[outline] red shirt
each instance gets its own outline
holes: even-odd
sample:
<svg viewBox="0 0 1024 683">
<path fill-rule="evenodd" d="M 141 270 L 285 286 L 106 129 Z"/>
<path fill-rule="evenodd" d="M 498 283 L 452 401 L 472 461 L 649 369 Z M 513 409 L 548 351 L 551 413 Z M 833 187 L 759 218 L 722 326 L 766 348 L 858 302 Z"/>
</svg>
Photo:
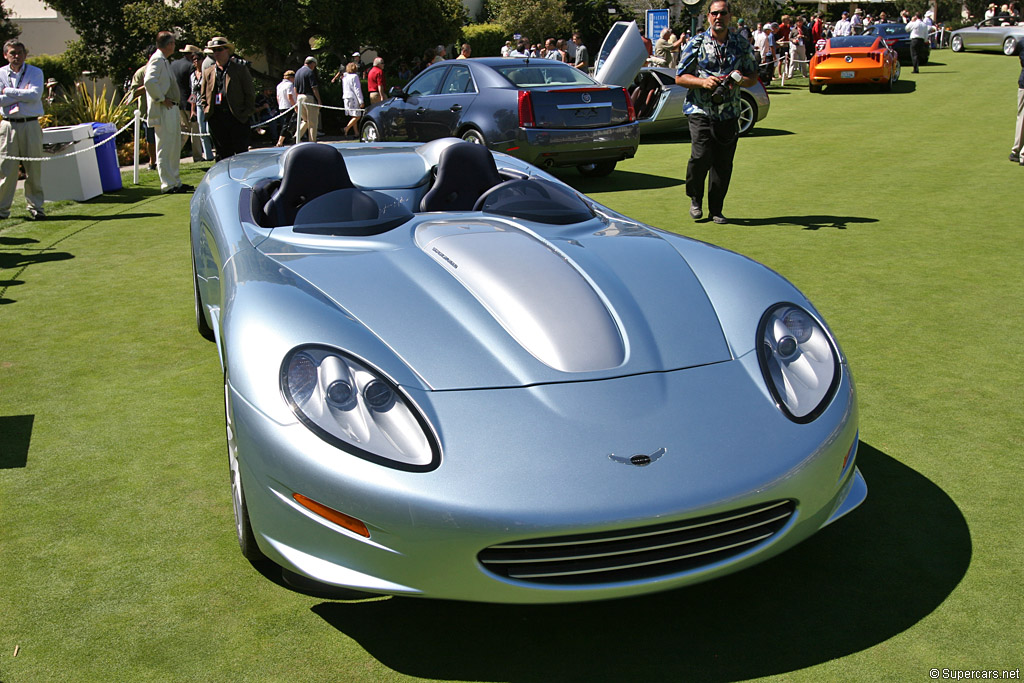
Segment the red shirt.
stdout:
<svg viewBox="0 0 1024 683">
<path fill-rule="evenodd" d="M 368 88 L 369 93 L 378 92 L 382 98 L 386 96 L 386 90 L 385 79 L 383 69 L 378 66 L 375 66 L 370 69 L 367 76 Z"/>
</svg>

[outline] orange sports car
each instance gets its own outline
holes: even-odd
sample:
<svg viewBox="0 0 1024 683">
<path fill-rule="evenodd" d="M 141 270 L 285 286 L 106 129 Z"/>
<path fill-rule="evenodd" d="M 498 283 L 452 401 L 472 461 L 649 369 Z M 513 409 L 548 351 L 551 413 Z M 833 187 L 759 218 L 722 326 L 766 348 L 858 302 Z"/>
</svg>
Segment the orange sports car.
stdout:
<svg viewBox="0 0 1024 683">
<path fill-rule="evenodd" d="M 855 35 L 853 36 L 835 36 L 827 40 L 824 50 L 818 52 L 810 62 L 810 83 L 809 88 L 811 92 L 821 92 L 823 85 L 877 83 L 886 91 L 891 91 L 893 84 L 899 79 L 900 65 L 897 52 L 891 48 L 881 36 L 871 35 Z"/>
</svg>

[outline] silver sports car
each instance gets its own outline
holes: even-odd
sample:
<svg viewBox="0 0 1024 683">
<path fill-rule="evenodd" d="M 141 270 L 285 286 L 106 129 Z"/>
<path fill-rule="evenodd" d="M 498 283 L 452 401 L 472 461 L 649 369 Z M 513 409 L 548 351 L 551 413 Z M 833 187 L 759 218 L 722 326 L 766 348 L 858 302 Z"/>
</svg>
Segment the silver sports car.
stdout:
<svg viewBox="0 0 1024 683">
<path fill-rule="evenodd" d="M 197 326 L 216 343 L 223 369 L 229 472 L 239 544 L 247 559 L 276 564 L 304 580 L 371 593 L 510 603 L 581 601 L 635 595 L 679 587 L 737 571 L 788 549 L 858 506 L 867 488 L 854 463 L 858 442 L 856 394 L 846 361 L 823 317 L 795 287 L 771 270 L 734 253 L 639 223 L 590 200 L 533 165 L 451 137 L 422 144 L 312 144 L 249 152 L 213 166 L 190 204 Z"/>
<path fill-rule="evenodd" d="M 961 52 L 968 49 L 989 50 L 999 50 L 1009 56 L 1015 55 L 1019 52 L 1024 41 L 1024 26 L 1017 24 L 1015 19 L 1005 15 L 986 19 L 974 25 L 952 31 L 950 46 L 954 52 Z"/>
</svg>

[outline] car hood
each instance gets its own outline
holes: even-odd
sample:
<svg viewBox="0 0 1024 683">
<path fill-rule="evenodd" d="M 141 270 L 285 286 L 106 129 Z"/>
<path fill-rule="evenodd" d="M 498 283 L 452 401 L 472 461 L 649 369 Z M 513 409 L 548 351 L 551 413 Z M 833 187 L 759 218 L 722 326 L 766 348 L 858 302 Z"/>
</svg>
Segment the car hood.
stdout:
<svg viewBox="0 0 1024 683">
<path fill-rule="evenodd" d="M 389 346 L 431 389 L 446 390 L 507 387 L 590 380 L 680 369 L 729 360 L 731 356 L 719 320 L 700 282 L 668 239 L 646 227 L 593 220 L 571 227 L 559 226 L 556 237 L 552 228 L 482 216 L 474 219 L 419 218 L 385 235 L 330 245 L 329 240 L 294 243 L 284 233 L 260 243 L 259 250 L 327 295 L 346 313 Z M 345 340 L 332 340 L 344 349 Z"/>
</svg>

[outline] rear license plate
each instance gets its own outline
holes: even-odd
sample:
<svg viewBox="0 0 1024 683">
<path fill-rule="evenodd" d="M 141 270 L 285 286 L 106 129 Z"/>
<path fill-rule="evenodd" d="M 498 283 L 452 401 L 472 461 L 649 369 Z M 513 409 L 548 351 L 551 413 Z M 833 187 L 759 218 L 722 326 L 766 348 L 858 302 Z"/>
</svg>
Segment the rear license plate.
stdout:
<svg viewBox="0 0 1024 683">
<path fill-rule="evenodd" d="M 854 78 L 856 74 L 856 72 L 852 71 L 842 71 L 841 74 L 841 78 L 845 79 Z"/>
</svg>

